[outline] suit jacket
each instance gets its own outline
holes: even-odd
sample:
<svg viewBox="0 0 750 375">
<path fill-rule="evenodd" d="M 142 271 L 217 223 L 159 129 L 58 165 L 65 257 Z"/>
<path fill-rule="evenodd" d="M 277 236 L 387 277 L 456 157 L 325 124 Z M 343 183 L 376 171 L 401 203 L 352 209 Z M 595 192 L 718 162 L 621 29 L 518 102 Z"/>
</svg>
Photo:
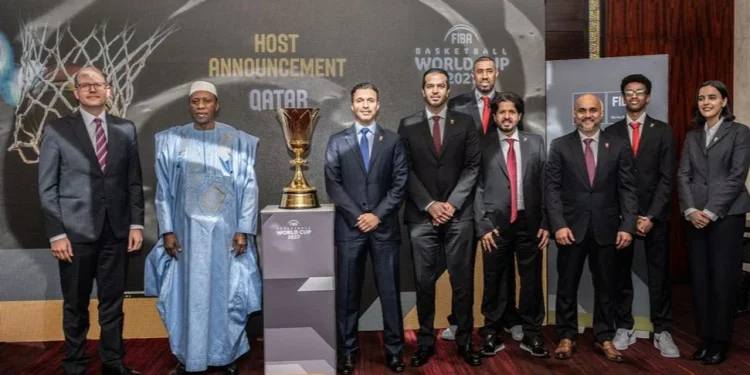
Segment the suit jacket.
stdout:
<svg viewBox="0 0 750 375">
<path fill-rule="evenodd" d="M 645 216 L 652 216 L 655 221 L 666 221 L 670 217 L 669 204 L 671 200 L 675 168 L 675 153 L 673 136 L 669 125 L 661 121 L 646 116 L 644 124 L 640 126 L 641 134 L 637 152 L 634 162 L 634 172 L 636 180 L 636 189 L 638 200 L 638 215 Z M 628 131 L 629 125 L 624 118 L 606 128 L 606 132 L 620 137 L 632 144 Z"/>
<path fill-rule="evenodd" d="M 51 238 L 65 233 L 70 241 L 76 243 L 96 242 L 102 232 L 105 216 L 109 222 L 116 238 L 127 238 L 131 225 L 144 225 L 144 206 L 142 180 L 136 129 L 133 123 L 125 119 L 106 114 L 107 134 L 107 166 L 103 172 L 99 166 L 93 146 L 80 112 L 76 111 L 72 114 L 55 120 L 45 126 L 40 153 L 39 166 L 39 192 L 47 237 Z"/>
<path fill-rule="evenodd" d="M 691 130 L 686 136 L 680 166 L 677 174 L 681 213 L 690 208 L 700 210 L 706 209 L 721 218 L 727 215 L 745 214 L 750 211 L 750 195 L 745 185 L 750 165 L 750 130 L 746 125 L 735 122 L 725 121 L 720 124 L 712 142 L 706 147 L 706 134 L 703 128 Z"/>
<path fill-rule="evenodd" d="M 436 151 L 425 111 L 425 109 L 401 120 L 398 132 L 402 137 L 409 165 L 409 177 L 407 187 L 407 196 L 404 217 L 405 222 L 430 222 L 431 217 L 425 208 L 433 201 L 448 202 L 457 208 L 452 220 L 459 221 L 473 220 L 473 210 L 474 188 L 478 174 L 480 159 L 478 134 L 470 117 L 464 114 L 450 110 L 446 111 L 445 126 L 440 155 Z"/>
<path fill-rule="evenodd" d="M 369 172 L 365 172 L 365 168 L 359 145 L 359 138 L 353 125 L 348 128 L 332 135 L 329 140 L 326 153 L 325 172 L 326 190 L 336 209 L 335 222 L 335 241 L 345 241 L 355 239 L 363 234 L 356 226 L 358 217 L 365 213 L 372 213 L 380 219 L 380 225 L 372 232 L 377 241 L 400 241 L 400 228 L 398 218 L 398 212 L 404 197 L 408 174 L 406 156 L 399 137 L 396 133 L 377 125 L 371 152 Z"/>
<path fill-rule="evenodd" d="M 481 115 L 479 111 L 477 101 L 475 95 L 475 90 L 471 90 L 471 91 L 458 95 L 450 99 L 448 103 L 448 108 L 455 111 L 463 113 L 470 116 L 473 120 L 475 126 L 481 135 L 482 133 L 482 126 Z M 490 115 L 490 119 L 488 127 L 488 132 L 497 126 L 494 116 Z M 496 91 L 494 95 L 499 94 Z"/>
<path fill-rule="evenodd" d="M 500 130 L 495 126 L 486 136 L 481 137 L 481 165 L 475 199 L 475 207 L 476 233 L 479 238 L 497 227 L 501 233 L 510 228 L 511 191 L 506 156 L 502 149 L 499 136 Z M 529 227 L 535 233 L 539 228 L 548 229 L 544 196 L 544 166 L 546 159 L 546 147 L 543 137 L 536 134 L 518 131 L 520 155 L 522 165 L 521 172 L 524 203 L 524 210 Z"/>
<path fill-rule="evenodd" d="M 562 228 L 568 227 L 572 231 L 577 243 L 583 241 L 591 221 L 596 242 L 601 245 L 615 245 L 618 230 L 634 234 L 636 229 L 637 213 L 637 202 L 632 151 L 630 144 L 621 138 L 608 133 L 600 132 L 597 160 L 593 185 L 589 181 L 581 138 L 577 130 L 552 141 L 546 164 L 546 205 L 550 224 L 553 233 Z"/>
</svg>

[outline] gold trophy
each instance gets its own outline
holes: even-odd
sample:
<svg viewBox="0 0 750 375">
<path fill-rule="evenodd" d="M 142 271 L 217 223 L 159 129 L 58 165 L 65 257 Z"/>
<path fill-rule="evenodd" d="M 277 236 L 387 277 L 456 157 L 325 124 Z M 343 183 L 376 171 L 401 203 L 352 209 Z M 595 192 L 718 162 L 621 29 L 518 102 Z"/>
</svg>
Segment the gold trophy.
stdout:
<svg viewBox="0 0 750 375">
<path fill-rule="evenodd" d="M 300 156 L 309 149 L 312 136 L 319 117 L 319 108 L 277 108 L 275 111 L 276 117 L 282 128 L 287 147 L 295 154 L 295 158 L 289 162 L 295 166 L 295 174 L 290 184 L 283 188 L 282 200 L 278 208 L 289 209 L 303 209 L 320 207 L 317 197 L 316 189 L 308 184 L 302 172 L 302 166 L 308 163 Z"/>
</svg>

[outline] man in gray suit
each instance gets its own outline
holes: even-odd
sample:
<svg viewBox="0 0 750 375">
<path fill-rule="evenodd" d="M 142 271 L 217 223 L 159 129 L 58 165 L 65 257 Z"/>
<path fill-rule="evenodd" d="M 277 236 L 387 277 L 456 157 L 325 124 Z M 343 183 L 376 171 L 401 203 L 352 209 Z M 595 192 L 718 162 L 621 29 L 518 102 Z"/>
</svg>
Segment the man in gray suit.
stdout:
<svg viewBox="0 0 750 375">
<path fill-rule="evenodd" d="M 339 352 L 338 371 L 344 375 L 353 373 L 358 349 L 357 335 L 361 292 L 367 253 L 372 257 L 373 271 L 382 307 L 384 327 L 384 340 L 387 366 L 394 372 L 404 372 L 403 351 L 403 320 L 400 299 L 399 273 L 400 231 L 398 212 L 404 197 L 408 174 L 406 157 L 402 143 L 398 135 L 375 122 L 379 109 L 378 89 L 370 83 L 360 83 L 351 90 L 352 107 L 355 119 L 354 125 L 331 136 L 327 147 L 325 167 L 326 190 L 336 209 L 334 230 L 337 255 L 337 313 L 339 337 Z"/>
<path fill-rule="evenodd" d="M 60 276 L 64 302 L 63 323 L 67 352 L 62 364 L 65 374 L 81 374 L 86 373 L 89 359 L 86 353 L 86 337 L 89 327 L 88 305 L 94 279 L 96 279 L 99 304 L 99 322 L 101 329 L 99 352 L 105 374 L 139 374 L 124 365 L 123 320 L 122 308 L 128 252 L 139 250 L 142 244 L 142 232 L 144 220 L 144 202 L 136 128 L 132 122 L 106 113 L 105 104 L 110 92 L 110 87 L 102 73 L 94 67 L 84 67 L 76 73 L 74 94 L 80 105 L 79 110 L 68 116 L 62 117 L 46 125 L 41 146 L 39 165 L 39 192 L 46 233 L 50 241 L 53 256 L 59 260 Z"/>
<path fill-rule="evenodd" d="M 482 312 L 485 318 L 485 326 L 479 331 L 483 341 L 483 356 L 493 356 L 504 348 L 499 332 L 508 304 L 515 304 L 515 297 L 508 285 L 514 271 L 514 253 L 517 258 L 521 283 L 518 313 L 523 325 L 523 335 L 521 349 L 536 357 L 549 357 L 541 336 L 541 327 L 544 316 L 544 305 L 542 285 L 542 251 L 548 245 L 549 234 L 543 196 L 544 165 L 546 157 L 546 144 L 540 135 L 521 131 L 517 128 L 524 114 L 524 102 L 520 96 L 512 92 L 500 92 L 490 104 L 496 125 L 481 140 L 482 159 L 475 199 L 476 234 L 481 240 L 483 251 L 484 294 L 482 302 Z"/>
</svg>

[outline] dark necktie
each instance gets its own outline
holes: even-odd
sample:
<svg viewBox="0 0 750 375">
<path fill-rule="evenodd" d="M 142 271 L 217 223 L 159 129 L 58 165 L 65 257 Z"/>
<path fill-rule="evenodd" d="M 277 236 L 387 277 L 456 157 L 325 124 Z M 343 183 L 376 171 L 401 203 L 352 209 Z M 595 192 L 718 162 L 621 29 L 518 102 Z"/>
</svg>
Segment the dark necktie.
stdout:
<svg viewBox="0 0 750 375">
<path fill-rule="evenodd" d="M 517 192 L 517 163 L 516 154 L 514 148 L 514 139 L 506 138 L 509 146 L 508 153 L 506 158 L 508 174 L 510 182 L 510 188 L 511 210 L 510 223 L 514 223 L 517 218 L 518 205 Z"/>
<path fill-rule="evenodd" d="M 484 103 L 482 115 L 482 122 L 483 134 L 486 134 L 488 129 L 490 117 L 490 98 L 486 96 L 483 96 L 482 99 Z"/>
<path fill-rule="evenodd" d="M 435 150 L 438 155 L 440 154 L 441 150 L 441 145 L 440 122 L 440 116 L 434 116 L 432 117 L 433 121 L 433 129 L 432 133 Z"/>
<path fill-rule="evenodd" d="M 585 159 L 590 185 L 593 186 L 595 175 L 596 163 L 591 145 L 593 138 L 586 138 L 582 141 L 585 143 Z"/>
<path fill-rule="evenodd" d="M 632 134 L 632 144 L 633 156 L 635 157 L 637 153 L 639 145 L 640 131 L 640 123 L 638 122 L 631 122 L 630 125 L 633 129 Z"/>
<path fill-rule="evenodd" d="M 364 163 L 366 173 L 369 171 L 369 142 L 367 136 L 369 129 L 365 128 L 360 130 L 361 136 L 360 144 L 360 148 L 362 156 Z"/>
<path fill-rule="evenodd" d="M 96 125 L 95 132 L 95 140 L 96 156 L 101 169 L 103 171 L 105 170 L 107 161 L 107 138 L 104 132 L 102 124 L 102 120 L 99 118 L 95 118 L 94 121 Z"/>
</svg>

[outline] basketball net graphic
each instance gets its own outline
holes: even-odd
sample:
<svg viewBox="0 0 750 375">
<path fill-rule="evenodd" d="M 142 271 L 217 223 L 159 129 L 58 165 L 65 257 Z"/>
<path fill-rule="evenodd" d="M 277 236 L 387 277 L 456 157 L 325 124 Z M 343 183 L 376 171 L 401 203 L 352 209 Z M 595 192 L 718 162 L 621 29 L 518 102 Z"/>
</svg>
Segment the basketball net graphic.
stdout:
<svg viewBox="0 0 750 375">
<path fill-rule="evenodd" d="M 17 151 L 25 164 L 38 163 L 39 150 L 44 124 L 75 111 L 78 104 L 73 94 L 75 74 L 80 67 L 91 65 L 100 68 L 108 80 L 112 93 L 106 104 L 108 113 L 118 116 L 125 116 L 134 94 L 133 82 L 145 66 L 146 59 L 167 37 L 177 30 L 174 26 L 161 25 L 144 41 L 136 46 L 134 42 L 135 26 L 127 25 L 115 35 L 109 35 L 106 22 L 94 26 L 89 34 L 82 37 L 73 33 L 69 23 L 55 30 L 33 28 L 26 23 L 21 26 L 22 53 L 20 59 L 22 76 L 21 97 L 15 112 L 14 139 L 8 151 Z"/>
</svg>

